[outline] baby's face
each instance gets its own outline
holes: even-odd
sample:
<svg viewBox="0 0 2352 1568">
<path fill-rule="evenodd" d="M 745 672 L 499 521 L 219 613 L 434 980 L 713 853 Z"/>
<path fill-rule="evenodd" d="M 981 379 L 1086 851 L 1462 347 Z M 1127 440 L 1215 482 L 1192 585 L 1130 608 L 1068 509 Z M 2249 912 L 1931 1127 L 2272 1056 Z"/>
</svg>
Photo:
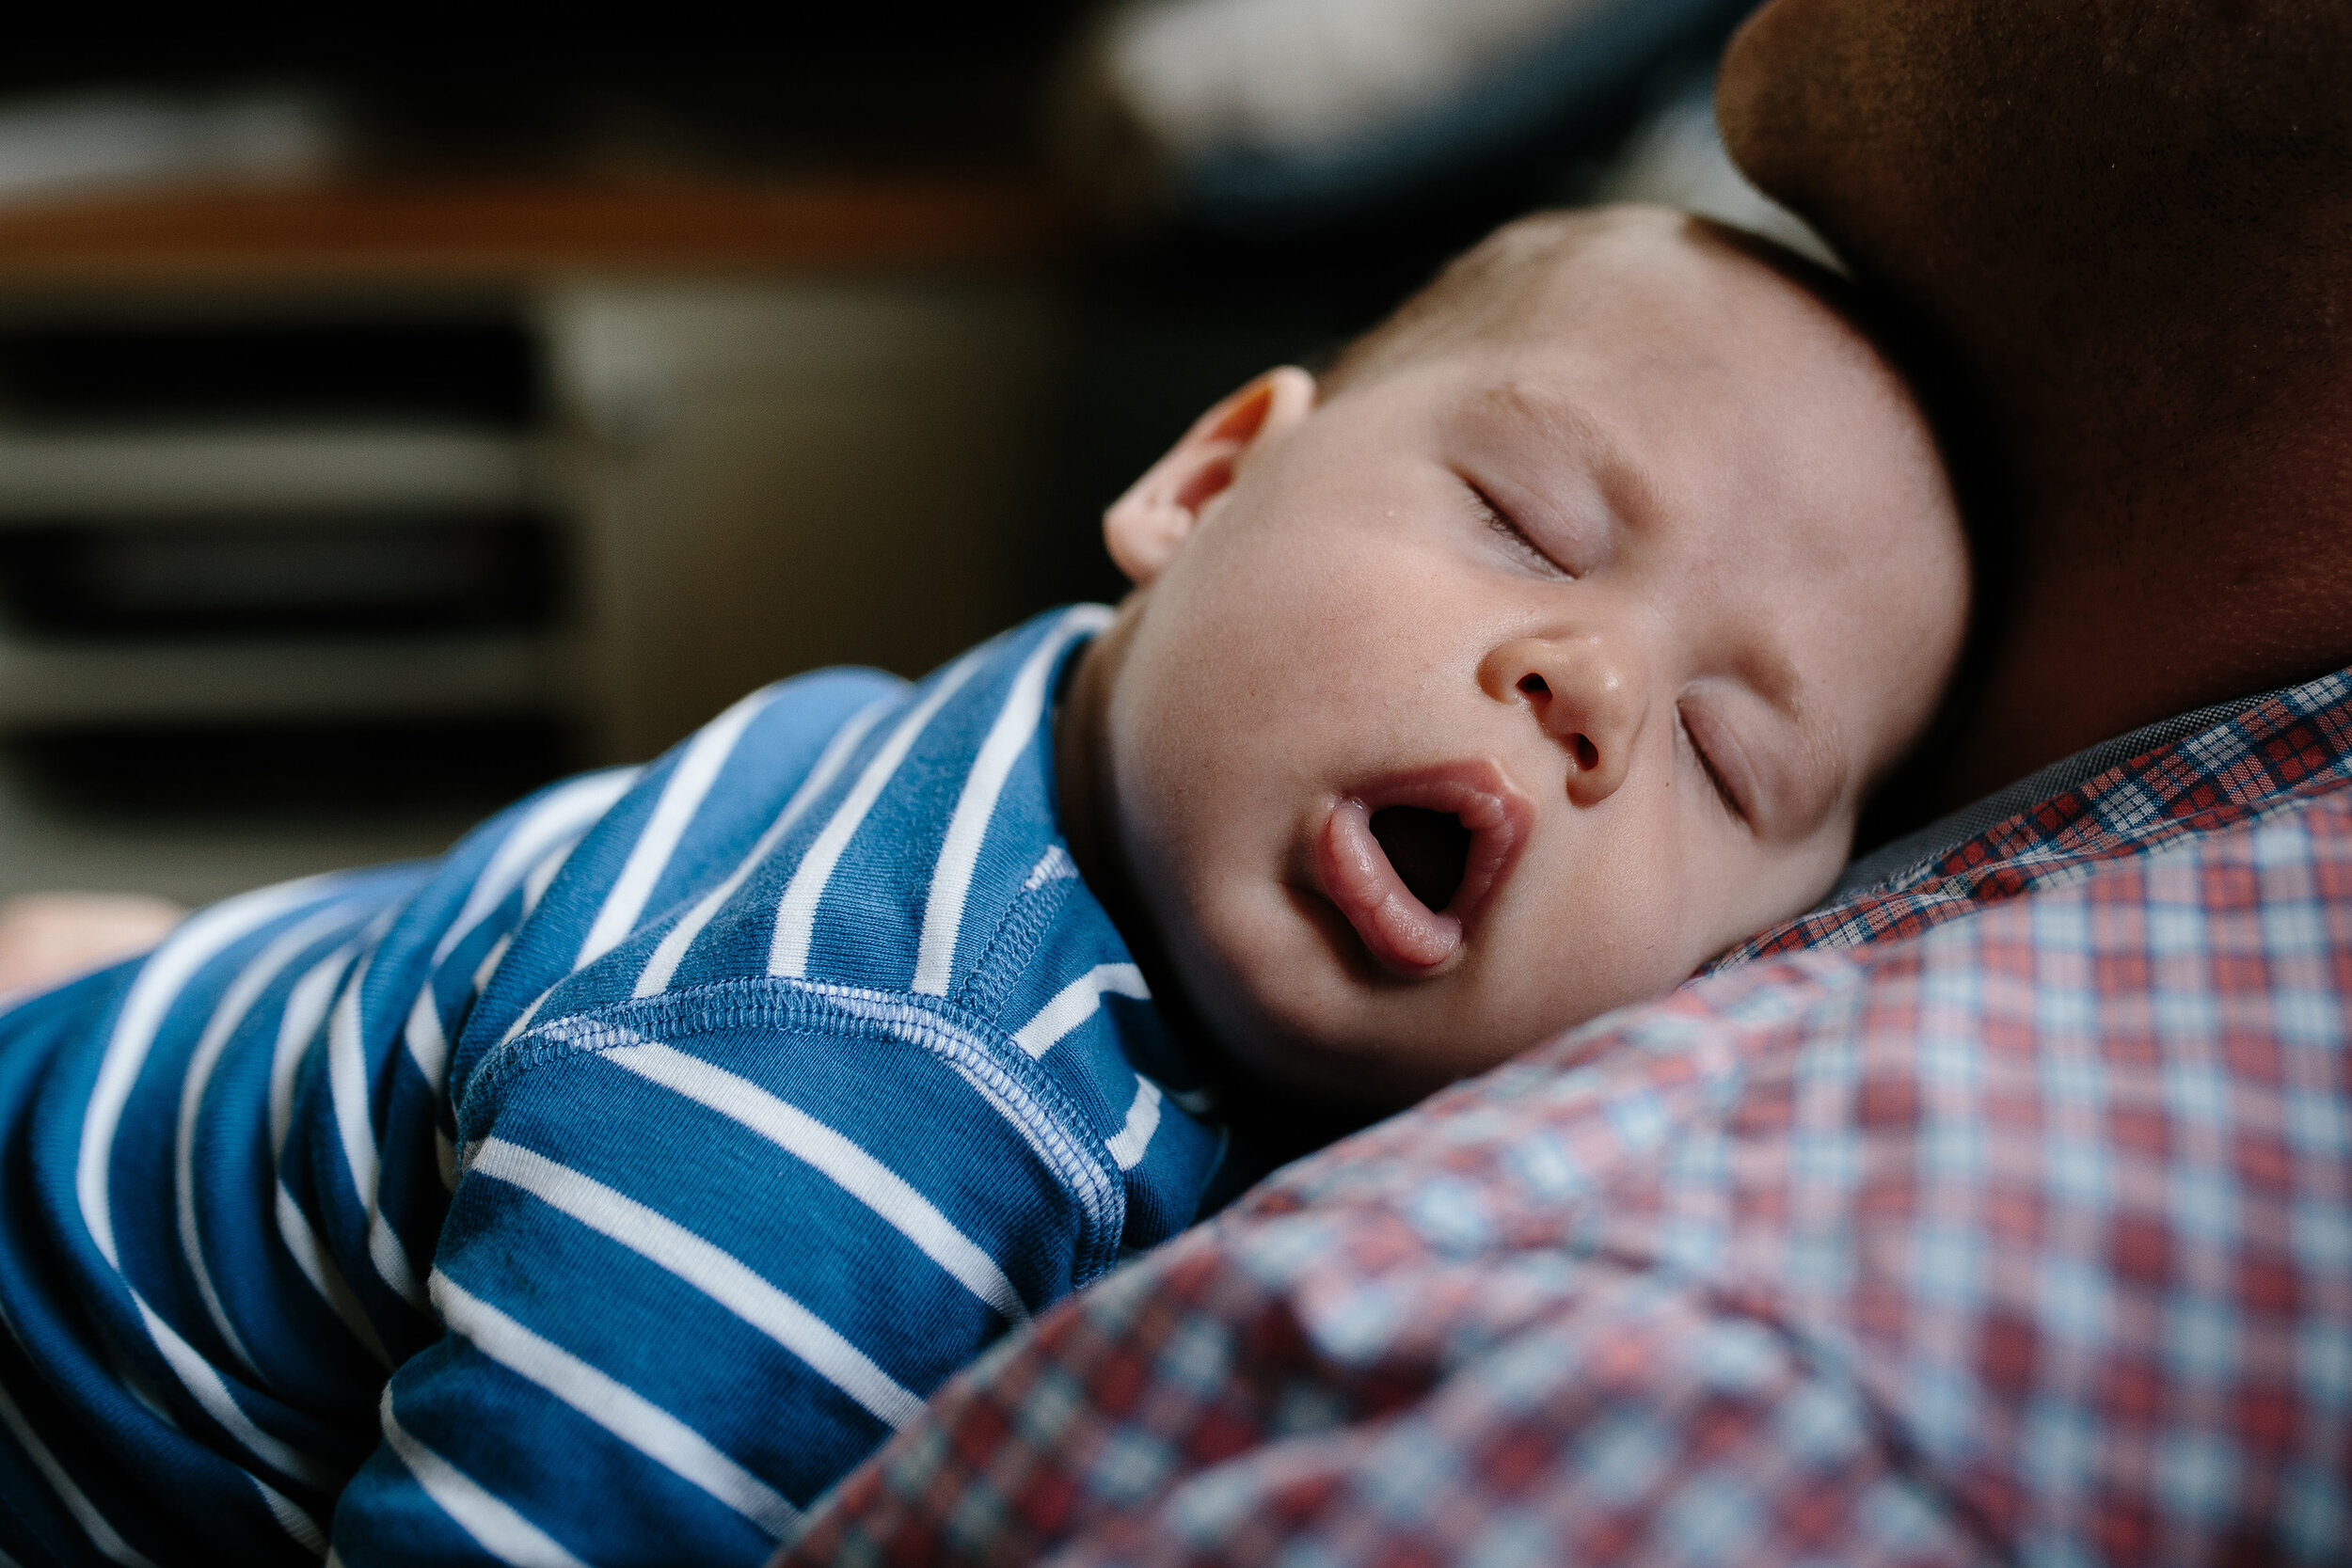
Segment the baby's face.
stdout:
<svg viewBox="0 0 2352 1568">
<path fill-rule="evenodd" d="M 1169 979 L 1242 1067 L 1292 1087 L 1370 1106 L 1401 1103 L 1616 1006 L 1670 987 L 1728 944 L 1818 898 L 1844 861 L 1861 795 L 1924 724 L 1960 641 L 1965 596 L 1964 546 L 1931 441 L 1901 386 L 1849 325 L 1772 268 L 1682 221 L 1640 214 L 1548 265 L 1509 339 L 1440 346 L 1316 401 L 1303 372 L 1283 372 L 1211 420 L 1110 520 L 1115 550 L 1145 582 L 1093 652 L 1073 706 L 1103 837 Z"/>
</svg>

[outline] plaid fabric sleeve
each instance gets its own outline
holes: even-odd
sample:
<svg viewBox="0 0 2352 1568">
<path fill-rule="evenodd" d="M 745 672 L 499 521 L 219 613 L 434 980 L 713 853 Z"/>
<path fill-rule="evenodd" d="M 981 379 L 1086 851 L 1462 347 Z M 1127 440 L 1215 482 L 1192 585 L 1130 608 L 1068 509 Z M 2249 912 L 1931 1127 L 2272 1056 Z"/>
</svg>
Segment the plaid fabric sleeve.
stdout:
<svg viewBox="0 0 2352 1568">
<path fill-rule="evenodd" d="M 838 1490 L 787 1554 L 789 1563 L 1551 1563 L 2344 1562 L 2352 1544 L 2352 804 L 2338 791 L 1936 927 L 1915 941 L 1745 965 L 1573 1036 L 1282 1173 L 1225 1217 L 1071 1303 L 981 1362 Z"/>
<path fill-rule="evenodd" d="M 1484 1324 L 1491 1339 L 1459 1363 L 1424 1344 L 1421 1367 L 1349 1368 L 1316 1335 L 1341 1325 L 1295 1322 L 1295 1302 L 1233 1278 L 1208 1248 L 1194 1248 L 1166 1270 L 1119 1278 L 1040 1338 L 1039 1352 L 942 1407 L 946 1428 L 898 1465 L 868 1473 L 790 1561 L 960 1562 L 1478 1564 L 1516 1568 L 1584 1561 L 1970 1563 L 1994 1560 L 1961 1515 L 1880 1443 L 1867 1398 L 1817 1366 L 1772 1319 L 1637 1267 L 1592 1266 L 1568 1292 L 1546 1282 L 1455 1280 L 1517 1295 L 1519 1322 Z M 1141 1369 L 1131 1347 L 1165 1343 L 1188 1360 L 1193 1387 L 1170 1387 L 1166 1350 Z"/>
</svg>

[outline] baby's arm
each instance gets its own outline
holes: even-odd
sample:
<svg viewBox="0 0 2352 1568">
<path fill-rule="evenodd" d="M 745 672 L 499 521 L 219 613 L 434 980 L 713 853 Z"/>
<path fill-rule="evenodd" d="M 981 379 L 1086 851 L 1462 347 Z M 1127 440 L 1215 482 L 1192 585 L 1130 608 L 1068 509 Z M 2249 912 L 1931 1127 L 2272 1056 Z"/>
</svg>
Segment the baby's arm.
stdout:
<svg viewBox="0 0 2352 1568">
<path fill-rule="evenodd" d="M 186 910 L 167 900 L 143 895 L 80 893 L 45 893 L 16 896 L 0 903 L 0 997 L 42 990 L 74 975 L 127 958 L 152 947 L 184 917 Z"/>
<path fill-rule="evenodd" d="M 977 1095 L 942 1054 L 776 986 L 726 987 L 622 1005 L 537 1029 L 496 1052 L 468 1085 L 460 1134 L 465 1162 L 429 1286 L 448 1335 L 398 1370 L 382 1397 L 382 1444 L 341 1498 L 333 1535 L 349 1565 L 465 1559 L 488 1551 L 512 1560 L 760 1562 L 816 1495 L 920 1409 L 923 1396 L 1031 1309 L 1067 1290 L 1079 1245 L 1077 1207 L 1015 1125 Z"/>
</svg>

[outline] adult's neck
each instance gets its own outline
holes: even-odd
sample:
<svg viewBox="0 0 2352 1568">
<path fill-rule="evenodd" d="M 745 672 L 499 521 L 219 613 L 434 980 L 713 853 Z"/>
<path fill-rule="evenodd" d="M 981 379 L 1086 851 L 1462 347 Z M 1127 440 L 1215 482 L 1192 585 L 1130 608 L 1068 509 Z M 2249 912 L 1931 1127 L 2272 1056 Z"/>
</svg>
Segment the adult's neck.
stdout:
<svg viewBox="0 0 2352 1568">
<path fill-rule="evenodd" d="M 2352 8 L 2335 0 L 1775 0 L 1754 15 L 1725 54 L 1718 97 L 1727 146 L 1758 184 L 1804 214 L 1962 370 L 1935 384 L 1979 389 L 2011 499 L 1989 516 L 2015 545 L 1988 586 L 2006 605 L 1945 803 L 2004 784 L 2074 751 L 2171 715 L 2352 662 Z"/>
<path fill-rule="evenodd" d="M 1998 478 L 1976 489 L 1976 525 L 1988 535 L 1989 642 L 1976 657 L 1921 810 L 1948 811 L 2074 752 L 2176 715 L 2352 666 L 2352 190 L 2217 239 L 2210 225 L 2186 256 L 2169 250 L 2139 213 L 2102 226 L 2075 211 L 2058 237 L 2027 233 L 2003 249 L 1948 221 L 1896 229 L 1896 243 L 1872 248 L 1870 234 L 1839 235 L 1858 267 L 1919 331 L 1920 371 L 1972 394 L 1945 400 L 1960 461 Z"/>
<path fill-rule="evenodd" d="M 2032 431 L 2016 435 L 2021 474 L 2014 581 L 1942 804 L 1970 800 L 2078 750 L 2181 713 L 2352 665 L 2352 356 L 2327 372 L 2290 377 L 2249 398 L 2214 385 L 2204 419 L 2174 419 L 2088 376 L 2075 394 L 2101 406 L 2099 419 L 2060 419 L 2044 396 L 2022 402 Z"/>
</svg>

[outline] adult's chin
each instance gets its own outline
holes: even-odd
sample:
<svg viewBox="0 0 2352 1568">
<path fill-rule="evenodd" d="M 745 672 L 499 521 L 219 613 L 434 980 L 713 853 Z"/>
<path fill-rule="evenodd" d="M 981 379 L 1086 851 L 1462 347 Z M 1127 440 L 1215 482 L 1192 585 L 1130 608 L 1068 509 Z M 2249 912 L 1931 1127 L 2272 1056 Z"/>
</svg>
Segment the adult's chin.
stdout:
<svg viewBox="0 0 2352 1568">
<path fill-rule="evenodd" d="M 1828 92 L 1836 67 L 1837 6 L 1819 0 L 1774 0 L 1751 15 L 1728 42 L 1718 70 L 1714 104 L 1724 146 L 1735 163 L 1763 192 L 1807 215 L 1811 187 L 1838 128 L 1825 122 Z"/>
</svg>

